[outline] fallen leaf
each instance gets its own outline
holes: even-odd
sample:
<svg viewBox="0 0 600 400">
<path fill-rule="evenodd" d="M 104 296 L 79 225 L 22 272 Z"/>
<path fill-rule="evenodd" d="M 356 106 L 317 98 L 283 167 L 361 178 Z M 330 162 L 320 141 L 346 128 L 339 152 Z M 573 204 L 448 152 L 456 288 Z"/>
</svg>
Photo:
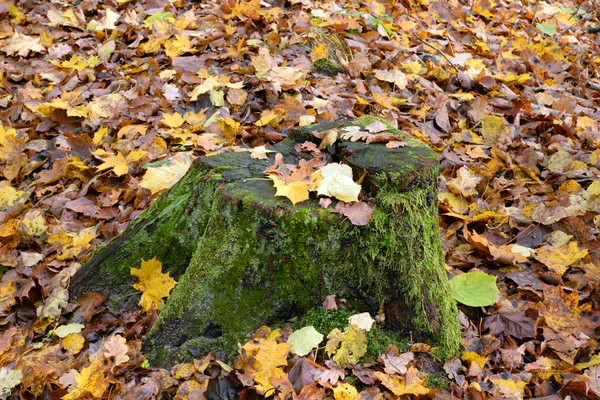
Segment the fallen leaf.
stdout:
<svg viewBox="0 0 600 400">
<path fill-rule="evenodd" d="M 480 271 L 472 271 L 467 273 L 461 274 L 454 277 L 449 281 L 450 291 L 451 296 L 456 300 L 466 305 L 476 307 L 493 305 L 496 301 L 499 293 L 496 283 L 496 278 Z"/>
<path fill-rule="evenodd" d="M 155 258 L 147 261 L 141 260 L 141 268 L 130 268 L 131 275 L 138 278 L 138 282 L 132 285 L 135 289 L 141 291 L 142 295 L 139 303 L 144 311 L 149 312 L 156 309 L 164 304 L 163 298 L 168 296 L 171 290 L 175 287 L 176 283 L 174 279 L 170 277 L 169 273 L 165 274 L 162 273 L 162 263 Z"/>
<path fill-rule="evenodd" d="M 348 318 L 348 323 L 357 327 L 364 331 L 370 331 L 375 321 L 368 312 L 353 315 Z"/>
<path fill-rule="evenodd" d="M 395 84 L 398 89 L 405 89 L 407 85 L 407 80 L 405 74 L 399 70 L 374 70 L 376 78 L 382 81 L 390 82 Z"/>
<path fill-rule="evenodd" d="M 343 366 L 346 364 L 356 364 L 362 356 L 367 352 L 367 343 L 365 333 L 359 328 L 353 325 L 349 325 L 343 332 L 336 328 L 330 332 L 325 349 L 326 352 L 329 356 L 333 355 L 332 359 L 339 365 Z"/>
<path fill-rule="evenodd" d="M 40 44 L 40 39 L 29 36 L 15 32 L 9 41 L 7 45 L 0 47 L 0 51 L 4 52 L 8 55 L 12 55 L 16 54 L 22 57 L 26 57 L 30 52 L 41 52 L 45 51 L 45 47 Z"/>
<path fill-rule="evenodd" d="M 363 202 L 356 202 L 352 204 L 346 204 L 342 202 L 338 202 L 335 208 L 332 212 L 341 214 L 347 217 L 353 225 L 360 226 L 364 226 L 368 224 L 372 218 L 373 210 L 367 203 Z"/>
<path fill-rule="evenodd" d="M 61 338 L 65 338 L 68 335 L 72 333 L 80 333 L 85 326 L 81 324 L 73 323 L 74 324 L 62 325 L 56 328 L 52 331 L 53 334 Z"/>
<path fill-rule="evenodd" d="M 320 333 L 312 326 L 307 326 L 293 332 L 288 338 L 287 343 L 293 345 L 291 351 L 296 354 L 300 356 L 304 356 L 310 353 L 313 349 L 317 348 L 322 341 L 324 336 Z"/>
<path fill-rule="evenodd" d="M 333 197 L 346 202 L 358 201 L 358 195 L 361 189 L 361 186 L 355 183 L 352 176 L 353 174 L 351 167 L 345 164 L 332 163 L 327 165 L 316 172 L 316 174 L 320 174 L 322 178 L 317 188 L 317 194 L 327 196 Z"/>
<path fill-rule="evenodd" d="M 250 151 L 250 154 L 251 158 L 256 159 L 264 159 L 264 160 L 268 159 L 268 153 L 272 153 L 274 151 L 266 149 L 267 148 L 263 145 L 264 146 L 258 146 L 254 148 Z"/>
<path fill-rule="evenodd" d="M 165 113 L 164 112 L 161 122 L 167 126 L 171 128 L 177 128 L 181 126 L 185 121 L 185 120 L 182 115 L 176 112 L 171 114 Z"/>
<path fill-rule="evenodd" d="M 424 381 L 417 376 L 416 371 L 413 367 L 410 367 L 404 377 L 391 376 L 379 371 L 374 373 L 384 386 L 391 391 L 394 395 L 399 396 L 410 394 L 417 395 L 425 395 L 429 393 L 429 389 L 424 386 Z"/>
<path fill-rule="evenodd" d="M 588 253 L 588 249 L 579 249 L 576 241 L 570 241 L 572 242 L 559 247 L 548 245 L 539 248 L 535 251 L 534 258 L 547 266 L 551 270 L 562 276 L 570 266 L 585 257 Z"/>
<path fill-rule="evenodd" d="M 85 339 L 81 334 L 77 333 L 71 333 L 65 336 L 61 342 L 62 347 L 70 353 L 74 355 L 79 353 L 82 349 L 85 343 Z"/>
<path fill-rule="evenodd" d="M 121 336 L 117 334 L 110 337 L 104 344 L 104 356 L 108 359 L 114 358 L 114 365 L 117 366 L 122 364 L 128 361 L 129 357 L 127 354 L 129 348 L 126 343 L 126 339 Z"/>
<path fill-rule="evenodd" d="M 147 170 L 140 183 L 140 187 L 144 187 L 150 190 L 152 194 L 160 193 L 170 188 L 182 178 L 187 172 L 193 162 L 192 153 L 190 152 L 180 152 L 182 153 L 177 153 L 163 164 L 155 167 L 147 167 Z"/>
<path fill-rule="evenodd" d="M 344 382 L 345 383 L 339 383 L 333 388 L 334 396 L 334 400 L 358 400 L 360 397 L 356 388 L 348 383 Z"/>
<path fill-rule="evenodd" d="M 398 375 L 404 375 L 407 371 L 407 367 L 410 362 L 414 360 L 414 355 L 412 352 L 408 352 L 398 355 L 388 354 L 384 354 L 380 356 L 381 360 L 384 364 L 385 367 L 384 370 L 386 374 L 391 375 L 397 374 Z"/>
<path fill-rule="evenodd" d="M 481 177 L 475 175 L 465 166 L 464 166 L 457 170 L 457 177 L 449 180 L 446 184 L 449 189 L 455 194 L 459 194 L 465 197 L 468 197 L 472 195 L 476 195 L 478 193 L 476 188 L 478 184 L 481 180 Z"/>
</svg>

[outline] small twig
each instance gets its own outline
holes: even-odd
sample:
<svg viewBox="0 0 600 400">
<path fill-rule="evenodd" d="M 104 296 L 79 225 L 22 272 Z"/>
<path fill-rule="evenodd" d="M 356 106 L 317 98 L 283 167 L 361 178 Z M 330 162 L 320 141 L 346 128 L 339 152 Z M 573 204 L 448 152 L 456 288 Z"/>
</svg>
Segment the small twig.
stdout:
<svg viewBox="0 0 600 400">
<path fill-rule="evenodd" d="M 570 20 L 579 12 L 580 8 L 583 3 L 583 1 L 581 1 L 577 6 L 575 10 L 570 16 L 568 20 Z"/>
<path fill-rule="evenodd" d="M 537 12 L 538 11 L 539 3 L 540 2 L 536 2 L 532 18 L 530 24 L 529 22 L 529 26 L 524 30 L 528 31 L 531 28 L 535 21 Z"/>
<path fill-rule="evenodd" d="M 420 37 L 416 36 L 414 37 L 420 42 L 433 49 L 439 53 L 456 71 L 458 73 L 460 73 L 460 71 L 457 67 L 449 58 L 444 52 L 432 45 L 419 38 Z"/>
</svg>

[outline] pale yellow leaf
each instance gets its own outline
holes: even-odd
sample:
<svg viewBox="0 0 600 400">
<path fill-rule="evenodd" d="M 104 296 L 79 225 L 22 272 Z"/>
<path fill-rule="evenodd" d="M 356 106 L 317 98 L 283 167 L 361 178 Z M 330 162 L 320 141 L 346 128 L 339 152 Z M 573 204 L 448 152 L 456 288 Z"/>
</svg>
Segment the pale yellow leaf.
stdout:
<svg viewBox="0 0 600 400">
<path fill-rule="evenodd" d="M 156 167 L 150 167 L 145 174 L 140 185 L 150 190 L 152 194 L 160 193 L 170 188 L 176 183 L 185 175 L 192 163 L 193 159 L 191 152 L 186 152 L 184 153 L 178 153 L 167 161 L 167 163 Z"/>
<path fill-rule="evenodd" d="M 345 164 L 333 163 L 327 165 L 319 170 L 316 174 L 320 173 L 324 177 L 317 188 L 317 194 L 327 196 L 333 197 L 346 202 L 358 201 L 358 195 L 362 187 L 353 181 L 353 175 L 351 167 Z"/>
</svg>

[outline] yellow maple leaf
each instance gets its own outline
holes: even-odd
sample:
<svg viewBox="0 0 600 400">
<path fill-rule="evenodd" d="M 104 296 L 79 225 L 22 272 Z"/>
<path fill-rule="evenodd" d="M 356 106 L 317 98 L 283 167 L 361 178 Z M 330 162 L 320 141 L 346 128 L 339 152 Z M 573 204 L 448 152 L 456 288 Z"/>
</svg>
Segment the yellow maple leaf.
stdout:
<svg viewBox="0 0 600 400">
<path fill-rule="evenodd" d="M 60 63 L 54 60 L 50 61 L 55 65 L 67 69 L 71 69 L 81 71 L 87 68 L 93 68 L 99 64 L 100 60 L 97 56 L 91 56 L 87 59 L 85 59 L 79 55 L 74 55 L 68 60 L 66 60 Z"/>
<path fill-rule="evenodd" d="M 245 344 L 242 348 L 246 350 L 247 354 L 255 359 L 257 363 L 255 366 L 258 371 L 271 371 L 278 367 L 287 365 L 287 356 L 293 346 L 286 343 L 278 343 L 274 340 L 262 339 L 255 339 Z"/>
<path fill-rule="evenodd" d="M 394 106 L 390 96 L 385 93 L 377 94 L 379 93 L 372 92 L 373 98 L 375 102 L 381 106 L 386 109 L 397 110 L 395 111 L 399 110 Z"/>
<path fill-rule="evenodd" d="M 94 121 L 101 118 L 112 118 L 118 110 L 122 109 L 123 103 L 125 99 L 121 94 L 117 93 L 112 93 L 96 97 L 88 104 L 89 112 L 89 117 L 90 121 Z M 66 113 L 69 115 L 69 112 Z"/>
<path fill-rule="evenodd" d="M 186 36 L 182 35 L 176 34 L 175 39 L 164 42 L 165 54 L 169 57 L 176 57 L 182 54 L 192 51 L 192 47 L 190 41 Z"/>
<path fill-rule="evenodd" d="M 424 386 L 424 381 L 417 376 L 417 370 L 413 367 L 409 367 L 407 372 L 404 377 L 392 376 L 378 371 L 374 373 L 381 381 L 384 386 L 397 396 L 408 395 L 406 394 L 423 395 L 429 394 L 429 389 Z"/>
<path fill-rule="evenodd" d="M 568 267 L 584 257 L 588 254 L 588 249 L 578 249 L 577 242 L 573 241 L 565 245 L 559 247 L 555 247 L 550 245 L 546 245 L 536 250 L 534 257 L 539 261 L 546 265 L 549 269 L 561 275 L 565 273 Z"/>
<path fill-rule="evenodd" d="M 148 312 L 156 309 L 160 306 L 164 305 L 163 297 L 167 297 L 176 284 L 176 281 L 170 277 L 169 273 L 162 274 L 162 264 L 158 259 L 154 258 L 148 261 L 142 260 L 140 269 L 130 267 L 131 275 L 138 277 L 138 282 L 133 285 L 134 288 L 143 292 L 139 303 L 143 310 Z"/>
<path fill-rule="evenodd" d="M 254 387 L 259 394 L 274 393 L 275 389 L 276 389 L 271 382 L 271 378 L 287 379 L 287 374 L 280 368 L 275 368 L 268 371 L 260 371 L 255 374 L 254 379 L 256 383 Z"/>
<path fill-rule="evenodd" d="M 489 379 L 494 384 L 495 388 L 494 393 L 501 394 L 509 398 L 523 398 L 524 391 L 526 386 L 526 382 L 522 381 L 516 381 L 512 379 L 503 379 L 494 376 Z"/>
<path fill-rule="evenodd" d="M 171 128 L 176 128 L 182 126 L 185 121 L 182 115 L 176 112 L 171 114 L 164 113 L 161 122 Z"/>
<path fill-rule="evenodd" d="M 84 105 L 80 105 L 76 107 L 71 106 L 68 102 L 59 98 L 55 98 L 50 102 L 45 102 L 38 105 L 34 110 L 36 112 L 48 118 L 55 110 L 61 109 L 66 111 L 68 117 L 89 117 L 89 108 Z"/>
<path fill-rule="evenodd" d="M 0 286 L 0 310 L 3 314 L 7 315 L 11 306 L 15 304 L 17 300 L 16 296 L 17 289 L 15 281 L 9 281 L 4 283 Z"/>
<path fill-rule="evenodd" d="M 274 185 L 277 190 L 275 195 L 280 196 L 287 197 L 294 205 L 298 203 L 309 199 L 309 187 L 310 183 L 303 181 L 295 181 L 287 182 L 276 175 L 272 174 L 267 176 L 274 182 Z"/>
<path fill-rule="evenodd" d="M 23 191 L 18 191 L 11 186 L 8 181 L 2 181 L 0 184 L 0 209 L 9 206 L 13 206 L 16 201 L 17 203 L 23 194 Z"/>
<path fill-rule="evenodd" d="M 47 231 L 48 227 L 46 224 L 44 217 L 39 210 L 36 212 L 28 212 L 25 216 L 21 221 L 21 230 L 22 232 L 34 237 L 39 237 L 45 235 Z"/>
<path fill-rule="evenodd" d="M 236 136 L 240 131 L 241 125 L 230 117 L 223 119 L 218 119 L 216 122 L 222 132 L 223 137 L 228 141 L 231 142 L 235 140 Z"/>
<path fill-rule="evenodd" d="M 482 356 L 475 352 L 466 352 L 462 354 L 461 359 L 464 361 L 469 362 L 473 362 L 477 364 L 482 368 L 484 368 L 486 363 L 486 357 Z"/>
<path fill-rule="evenodd" d="M 119 152 L 116 154 L 108 154 L 108 156 L 102 159 L 103 163 L 97 167 L 98 172 L 103 170 L 112 169 L 117 176 L 121 176 L 127 174 L 129 167 L 127 161 L 123 155 Z"/>
<path fill-rule="evenodd" d="M 75 372 L 75 382 L 76 386 L 68 393 L 63 398 L 63 400 L 73 400 L 82 398 L 85 396 L 90 395 L 96 398 L 100 398 L 109 386 L 109 381 L 105 376 L 105 367 L 102 365 L 104 360 L 100 358 L 95 361 L 80 372 Z"/>
</svg>

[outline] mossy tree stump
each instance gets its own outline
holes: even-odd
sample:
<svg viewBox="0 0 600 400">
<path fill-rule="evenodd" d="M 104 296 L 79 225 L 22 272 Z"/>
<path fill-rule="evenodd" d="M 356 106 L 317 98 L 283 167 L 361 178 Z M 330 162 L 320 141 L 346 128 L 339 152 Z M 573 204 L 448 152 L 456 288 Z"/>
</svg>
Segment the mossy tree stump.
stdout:
<svg viewBox="0 0 600 400">
<path fill-rule="evenodd" d="M 94 290 L 107 295 L 113 307 L 131 307 L 122 301 L 133 291 L 129 267 L 137 267 L 141 259 L 158 258 L 179 281 L 146 340 L 144 350 L 155 365 L 164 365 L 218 351 L 233 354 L 238 341 L 244 342 L 246 335 L 261 325 L 274 325 L 320 305 L 324 296 L 333 294 L 346 299 L 354 309 L 375 314 L 383 301 L 386 328 L 412 332 L 414 339 L 432 341 L 446 355 L 455 354 L 460 344 L 456 305 L 449 295 L 439 236 L 436 180 L 440 171 L 437 157 L 429 147 L 415 139 L 402 136 L 407 146 L 387 149 L 382 143 L 339 141 L 329 148 L 332 161 L 352 166 L 355 180 L 364 175 L 361 195 L 374 209 L 372 220 L 365 226 L 354 226 L 342 215 L 330 212 L 336 201 L 327 209 L 321 208 L 316 198 L 294 205 L 286 198 L 276 197 L 272 182 L 265 179 L 264 170 L 271 165 L 277 152 L 282 153 L 285 163 L 294 164 L 310 155 L 295 151 L 295 144 L 314 138 L 311 132 L 353 125 L 366 126 L 375 120 L 371 116 L 361 118 L 306 127 L 274 146 L 269 160 L 251 159 L 248 152 L 224 153 L 210 157 L 201 157 L 182 180 L 80 269 L 74 278 L 70 289 L 72 298 Z M 401 134 L 389 126 L 389 132 Z"/>
</svg>

